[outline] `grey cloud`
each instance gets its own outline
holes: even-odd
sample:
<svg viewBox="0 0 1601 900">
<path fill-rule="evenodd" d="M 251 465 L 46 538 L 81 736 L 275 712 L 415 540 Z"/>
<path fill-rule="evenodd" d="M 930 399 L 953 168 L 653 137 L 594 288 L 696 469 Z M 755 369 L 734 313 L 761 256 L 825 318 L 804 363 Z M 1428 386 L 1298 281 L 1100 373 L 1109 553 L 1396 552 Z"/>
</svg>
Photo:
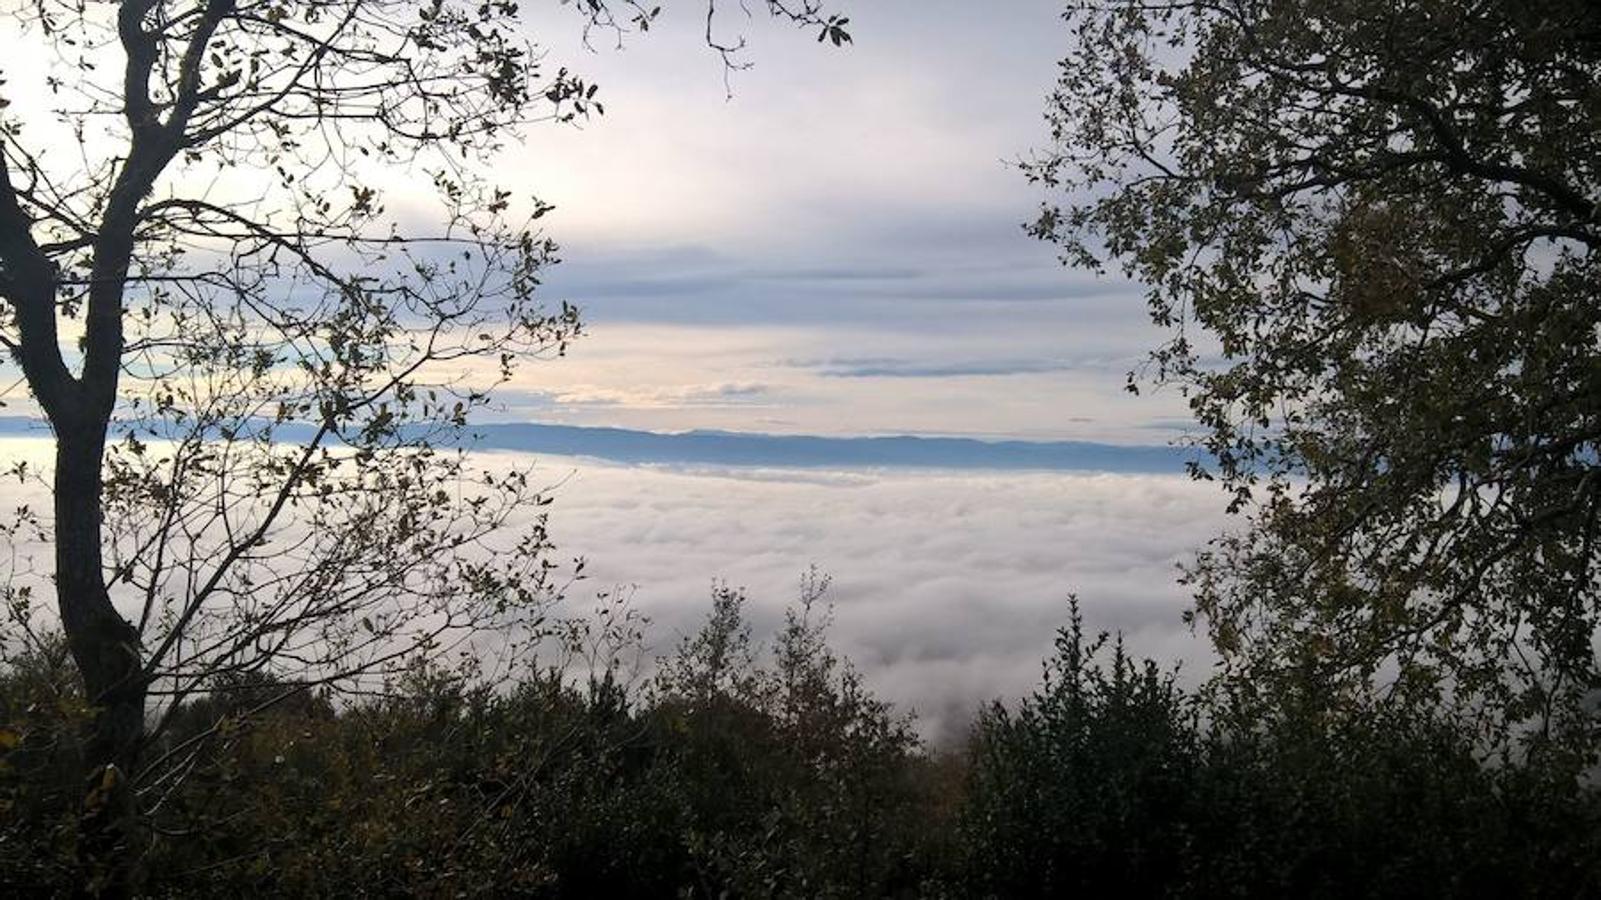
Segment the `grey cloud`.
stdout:
<svg viewBox="0 0 1601 900">
<path fill-rule="evenodd" d="M 702 24 L 669 7 L 650 34 L 631 36 L 626 54 L 579 47 L 565 17 L 550 19 L 552 61 L 596 75 L 608 99 L 608 116 L 569 141 L 541 137 L 525 154 L 530 173 L 554 165 L 563 208 L 549 223 L 568 260 L 547 276 L 551 294 L 577 301 L 593 322 L 842 326 L 908 333 L 957 333 L 976 327 L 1009 327 L 1022 338 L 1058 333 L 1064 346 L 1106 342 L 1108 331 L 1146 330 L 1139 290 L 1116 277 L 1099 277 L 1059 266 L 1054 248 L 1027 236 L 1021 225 L 1034 216 L 1045 193 L 1011 165 L 1049 137 L 1039 118 L 1060 52 L 1060 4 L 1044 0 L 986 4 L 948 0 L 882 0 L 852 12 L 858 45 L 848 52 L 829 52 L 780 23 L 731 15 L 726 25 L 751 37 L 753 70 L 737 74 L 728 103 L 716 60 L 705 52 Z"/>
<path fill-rule="evenodd" d="M 737 286 L 735 282 L 722 277 L 679 274 L 665 274 L 661 277 L 613 278 L 562 284 L 566 289 L 585 298 L 610 298 L 701 297 L 728 292 Z"/>
<path fill-rule="evenodd" d="M 1136 427 L 1147 430 L 1177 432 L 1188 432 L 1193 431 L 1198 427 L 1194 419 L 1182 418 L 1158 418 L 1142 424 Z"/>
<path fill-rule="evenodd" d="M 1065 371 L 1074 367 L 1066 363 L 1045 361 L 987 362 L 955 363 L 943 365 L 920 365 L 903 363 L 888 365 L 870 365 L 830 369 L 825 369 L 820 373 L 828 377 L 849 378 L 930 378 L 1034 374 Z"/>
<path fill-rule="evenodd" d="M 770 385 L 752 382 L 720 382 L 722 383 L 677 385 L 649 384 L 631 388 L 619 388 L 590 385 L 574 385 L 558 389 L 525 389 L 501 388 L 492 395 L 500 416 L 487 427 L 496 429 L 526 422 L 529 417 L 583 408 L 636 408 L 693 407 L 750 405 L 765 401 L 774 391 Z"/>
<path fill-rule="evenodd" d="M 761 384 L 726 384 L 717 386 L 714 390 L 715 395 L 728 398 L 762 396 L 771 392 L 769 386 Z"/>
<path fill-rule="evenodd" d="M 778 366 L 814 370 L 824 378 L 940 378 L 989 377 L 1094 370 L 1125 369 L 1130 363 L 1130 359 L 1007 359 L 930 361 L 891 357 L 839 357 L 818 359 L 787 359 L 776 362 Z"/>
<path fill-rule="evenodd" d="M 779 281 L 821 281 L 825 282 L 904 281 L 919 278 L 926 274 L 925 270 L 906 267 L 873 267 L 819 266 L 806 268 L 758 270 L 751 273 L 751 277 Z"/>
</svg>

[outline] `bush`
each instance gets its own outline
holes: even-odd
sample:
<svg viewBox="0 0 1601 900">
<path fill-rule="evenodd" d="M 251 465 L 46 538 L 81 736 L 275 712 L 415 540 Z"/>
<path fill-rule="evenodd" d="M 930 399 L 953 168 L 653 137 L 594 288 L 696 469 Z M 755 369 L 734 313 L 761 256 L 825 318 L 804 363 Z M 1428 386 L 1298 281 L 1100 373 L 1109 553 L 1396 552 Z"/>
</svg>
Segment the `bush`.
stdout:
<svg viewBox="0 0 1601 900">
<path fill-rule="evenodd" d="M 981 714 L 974 730 L 963 830 L 966 890 L 983 896 L 1374 897 L 1586 896 L 1601 892 L 1596 857 L 1600 805 L 1574 774 L 1530 763 L 1486 765 L 1470 730 L 1438 708 L 1368 702 L 1312 702 L 1313 690 L 1271 706 L 1241 708 L 1212 694 L 1188 696 L 1150 661 L 1136 664 L 1104 634 L 1088 641 L 1075 604 L 1040 689 L 1011 712 L 998 704 Z"/>
<path fill-rule="evenodd" d="M 973 732 L 968 800 L 963 822 L 971 890 L 993 896 L 1156 895 L 1179 880 L 1184 867 L 1190 804 L 1202 753 L 1193 713 L 1172 678 L 1149 662 L 1138 666 L 1126 655 L 1120 640 L 1110 644 L 1110 664 L 1103 668 L 1095 657 L 1108 647 L 1107 634 L 1087 641 L 1075 602 L 1069 624 L 1056 637 L 1056 656 L 1046 665 L 1042 688 L 1011 711 L 997 702 L 981 714 Z"/>
<path fill-rule="evenodd" d="M 729 889 L 735 896 L 834 897 L 913 895 L 919 888 L 929 806 L 917 780 L 918 743 L 908 722 L 866 691 L 858 674 L 830 650 L 826 642 L 827 616 L 819 607 L 828 582 L 814 573 L 803 580 L 801 599 L 776 637 L 769 666 L 759 665 L 741 612 L 744 596 L 724 588 L 715 589 L 712 613 L 701 633 L 683 643 L 653 685 L 654 716 L 677 738 L 672 741 L 674 774 L 686 790 L 692 830 L 689 839 L 702 889 L 712 896 Z"/>
<path fill-rule="evenodd" d="M 261 675 L 229 680 L 179 709 L 148 753 L 178 761 L 182 779 L 140 785 L 149 841 L 141 850 L 142 890 L 161 897 L 251 894 L 581 897 L 1564 896 L 1600 895 L 1597 795 L 1578 774 L 1535 759 L 1482 761 L 1471 730 L 1436 707 L 1320 699 L 1315 683 L 1268 703 L 1181 690 L 1173 674 L 1128 656 L 1116 638 L 1086 636 L 1075 605 L 1038 690 L 1011 708 L 997 703 L 981 711 L 962 752 L 934 754 L 827 644 L 826 580 L 812 576 L 768 648 L 753 643 L 741 592 L 716 587 L 708 620 L 639 685 L 608 662 L 576 676 L 562 666 L 532 669 L 506 684 L 473 670 L 417 669 L 368 702 L 345 705 Z M 0 668 L 0 881 L 8 893 L 75 892 L 76 746 L 88 713 L 61 643 L 44 640 Z"/>
<path fill-rule="evenodd" d="M 302 895 L 516 895 L 539 897 L 881 896 L 913 893 L 925 870 L 917 743 L 907 723 L 865 689 L 858 674 L 828 649 L 821 600 L 827 581 L 814 577 L 767 655 L 752 646 L 740 592 L 716 589 L 711 617 L 645 687 L 629 686 L 611 665 L 576 679 L 560 668 L 533 670 L 512 685 L 487 681 L 473 671 L 417 670 L 369 702 L 337 708 L 325 698 L 260 674 L 219 683 L 172 715 L 148 757 L 166 756 L 183 778 L 143 786 L 150 842 L 141 863 L 143 890 L 170 896 L 248 892 Z M 52 884 L 67 894 L 74 878 L 71 841 L 82 787 L 73 783 L 71 753 L 85 710 L 60 648 L 12 661 L 0 683 L 1 788 L 7 819 L 0 840 L 7 881 L 36 891 Z"/>
<path fill-rule="evenodd" d="M 0 893 L 24 893 L 41 885 L 66 884 L 73 876 L 78 801 L 83 797 L 81 734 L 90 714 L 64 640 L 52 636 L 28 645 L 29 650 L 5 657 L 0 666 Z"/>
</svg>

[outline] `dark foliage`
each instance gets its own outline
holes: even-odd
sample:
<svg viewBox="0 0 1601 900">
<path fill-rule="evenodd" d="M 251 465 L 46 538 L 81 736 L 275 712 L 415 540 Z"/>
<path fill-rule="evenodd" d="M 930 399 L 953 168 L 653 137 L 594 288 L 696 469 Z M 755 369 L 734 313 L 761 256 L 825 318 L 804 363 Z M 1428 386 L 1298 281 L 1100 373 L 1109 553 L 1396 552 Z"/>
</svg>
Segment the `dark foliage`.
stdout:
<svg viewBox="0 0 1601 900">
<path fill-rule="evenodd" d="M 1123 272 L 1143 288 L 1152 320 L 1169 334 L 1131 384 L 1168 383 L 1185 392 L 1211 463 L 1196 470 L 1230 489 L 1244 526 L 1219 536 L 1189 569 L 1198 616 L 1232 677 L 1257 685 L 1298 677 L 1305 666 L 1359 694 L 1398 672 L 1408 690 L 1471 696 L 1501 741 L 1597 761 L 1592 696 L 1601 681 L 1594 641 L 1601 616 L 1601 366 L 1597 365 L 1601 275 L 1601 5 L 1589 0 L 1470 2 L 1463 0 L 1117 0 L 1067 3 L 1064 55 L 1047 111 L 1051 142 L 1025 169 L 1050 195 L 1031 231 L 1058 244 L 1068 264 Z"/>
<path fill-rule="evenodd" d="M 863 689 L 859 677 L 828 650 L 814 603 L 823 584 L 815 581 L 765 656 L 752 647 L 737 592 L 719 589 L 707 627 L 664 664 L 653 683 L 630 687 L 611 668 L 576 680 L 557 668 L 531 672 L 511 686 L 431 668 L 414 671 L 377 700 L 337 710 L 323 699 L 262 679 L 222 685 L 175 715 L 160 753 L 204 750 L 149 818 L 152 841 L 140 864 L 141 885 L 153 894 L 208 895 L 236 891 L 305 895 L 501 895 L 576 897 L 915 895 L 933 863 L 918 854 L 928 844 L 929 773 L 906 723 Z M 63 656 L 19 659 L 3 680 L 5 825 L 0 831 L 0 883 L 33 890 L 72 885 L 77 789 L 73 760 L 88 715 Z"/>
<path fill-rule="evenodd" d="M 1575 777 L 1526 764 L 1486 765 L 1470 732 L 1437 712 L 1375 704 L 1360 710 L 1297 699 L 1268 714 L 1215 694 L 1188 696 L 1150 661 L 1136 663 L 1114 642 L 1103 664 L 1107 635 L 1086 639 L 1075 609 L 1071 624 L 1061 632 L 1041 689 L 1011 712 L 998 705 L 983 713 L 975 730 L 963 832 L 967 852 L 966 887 L 987 896 L 1426 897 L 1590 896 L 1600 889 L 1596 796 Z"/>
<path fill-rule="evenodd" d="M 149 820 L 151 840 L 140 861 L 140 887 L 152 895 L 511 895 L 539 897 L 1586 896 L 1600 890 L 1597 796 L 1573 772 L 1480 757 L 1472 734 L 1442 714 L 1383 707 L 1359 712 L 1300 697 L 1270 715 L 1217 694 L 1190 695 L 1153 663 L 1131 660 L 1116 641 L 1085 635 L 1075 607 L 1039 690 L 1017 704 L 982 710 L 962 752 L 933 752 L 828 649 L 815 579 L 767 649 L 753 644 L 738 592 L 718 588 L 709 620 L 642 684 L 626 683 L 611 666 L 576 679 L 554 668 L 531 672 L 512 685 L 437 669 L 419 669 L 370 702 L 343 708 L 263 680 L 224 684 L 173 719 L 165 748 L 206 749 Z M 79 790 L 75 760 L 88 713 L 63 650 L 13 659 L 0 678 L 0 887 L 70 894 Z"/>
</svg>

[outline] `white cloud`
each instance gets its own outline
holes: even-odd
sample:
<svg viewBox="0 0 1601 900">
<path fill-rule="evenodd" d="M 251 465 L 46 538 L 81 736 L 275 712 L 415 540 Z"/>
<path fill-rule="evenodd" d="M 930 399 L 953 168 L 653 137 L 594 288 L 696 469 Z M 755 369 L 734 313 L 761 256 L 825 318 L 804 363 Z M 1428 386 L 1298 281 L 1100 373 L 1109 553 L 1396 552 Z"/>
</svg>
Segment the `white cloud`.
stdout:
<svg viewBox="0 0 1601 900">
<path fill-rule="evenodd" d="M 960 727 L 979 702 L 1019 694 L 1035 685 L 1056 628 L 1065 623 L 1068 595 L 1078 594 L 1090 628 L 1122 629 L 1134 651 L 1201 669 L 1209 658 L 1204 644 L 1180 623 L 1188 598 L 1175 581 L 1175 564 L 1226 524 L 1216 489 L 1175 476 L 908 472 L 804 472 L 628 467 L 547 457 L 540 465 L 551 480 L 572 473 L 555 494 L 551 528 L 562 554 L 586 556 L 593 585 L 637 584 L 636 605 L 654 619 L 654 645 L 661 651 L 699 624 L 713 578 L 749 588 L 757 630 L 771 629 L 796 592 L 799 575 L 814 563 L 833 576 L 837 642 L 885 696 L 919 711 L 923 733 L 932 737 Z"/>
</svg>

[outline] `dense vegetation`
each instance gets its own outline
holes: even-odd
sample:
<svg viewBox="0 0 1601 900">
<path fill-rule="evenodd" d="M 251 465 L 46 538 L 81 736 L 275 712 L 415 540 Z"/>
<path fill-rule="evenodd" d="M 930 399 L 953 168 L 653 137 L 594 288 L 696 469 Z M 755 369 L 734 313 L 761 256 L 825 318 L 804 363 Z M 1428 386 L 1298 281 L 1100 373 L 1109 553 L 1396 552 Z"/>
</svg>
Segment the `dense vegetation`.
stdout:
<svg viewBox="0 0 1601 900">
<path fill-rule="evenodd" d="M 1467 0 L 1123 0 L 1068 3 L 1066 49 L 1047 113 L 1052 141 L 1027 167 L 1049 196 L 1034 229 L 1075 265 L 1120 270 L 1142 286 L 1152 321 L 1166 333 L 1147 373 L 1184 390 L 1210 461 L 1201 471 L 1231 490 L 1243 521 L 1189 566 L 1197 616 L 1234 677 L 1274 694 L 1314 669 L 1329 688 L 1362 696 L 1396 683 L 1404 694 L 1472 695 L 1497 740 L 1512 744 L 1536 734 L 1543 749 L 1598 760 L 1593 695 L 1601 683 L 1595 636 L 1601 624 L 1601 343 L 1601 6 L 1590 0 L 1471 2 Z"/>
<path fill-rule="evenodd" d="M 252 889 L 302 895 L 518 895 L 555 897 L 1178 896 L 1577 896 L 1601 890 L 1601 799 L 1572 773 L 1526 762 L 1480 760 L 1472 736 L 1445 717 L 1388 718 L 1320 707 L 1310 696 L 1270 717 L 1234 718 L 1218 693 L 1189 694 L 1153 663 L 1130 660 L 1119 644 L 1085 634 L 1075 608 L 1034 695 L 980 711 L 964 746 L 932 750 L 827 647 L 820 584 L 813 582 L 768 647 L 753 642 L 739 592 L 717 589 L 705 627 L 657 664 L 650 679 L 628 683 L 613 664 L 575 676 L 544 668 L 502 685 L 475 671 L 418 670 L 368 702 L 342 706 L 262 680 L 228 684 L 183 707 L 163 747 L 200 749 L 187 773 L 154 808 L 149 844 L 140 850 L 136 883 L 153 895 L 207 895 Z M 0 881 L 8 888 L 72 890 L 80 788 L 75 773 L 86 708 L 64 651 L 13 659 L 0 679 L 5 754 L 0 759 Z"/>
<path fill-rule="evenodd" d="M 19 506 L 0 525 L 13 559 L 0 593 L 0 891 L 179 896 L 265 889 L 286 894 L 767 897 L 960 896 L 1601 896 L 1601 716 L 1601 291 L 1601 8 L 1591 0 L 1183 0 L 1068 3 L 1065 58 L 1047 112 L 1051 143 L 1024 167 L 1051 195 L 1030 229 L 1079 267 L 1120 270 L 1143 287 L 1154 323 L 1170 331 L 1150 373 L 1186 391 L 1209 460 L 1195 474 L 1221 481 L 1246 519 L 1189 567 L 1193 612 L 1223 662 L 1199 692 L 1070 617 L 1034 694 L 978 711 L 964 745 L 932 749 L 828 647 L 817 580 L 765 650 L 751 638 L 739 593 L 718 589 L 706 627 L 638 679 L 615 653 L 637 645 L 631 619 L 547 623 L 562 589 L 528 473 L 490 471 L 451 449 L 518 364 L 562 353 L 580 329 L 576 310 L 535 295 L 556 248 L 538 223 L 551 208 L 493 183 L 495 155 L 527 125 L 600 115 L 594 85 L 543 64 L 514 2 L 391 0 L 40 0 L 12 10 L 18 34 L 57 59 L 37 97 L 0 98 L 0 340 L 55 442 L 53 468 L 9 472 L 49 483 L 50 512 Z M 628 0 L 568 2 L 585 32 L 647 31 L 660 9 Z M 840 47 L 850 20 L 821 0 L 769 0 L 755 5 Z M 705 42 L 733 72 L 745 44 L 704 0 Z M 437 198 L 408 193 L 388 212 L 378 186 L 426 171 Z M 500 641 L 518 665 L 508 673 L 470 651 L 478 641 Z M 78 153 L 60 153 L 43 125 L 79 134 Z"/>
</svg>

